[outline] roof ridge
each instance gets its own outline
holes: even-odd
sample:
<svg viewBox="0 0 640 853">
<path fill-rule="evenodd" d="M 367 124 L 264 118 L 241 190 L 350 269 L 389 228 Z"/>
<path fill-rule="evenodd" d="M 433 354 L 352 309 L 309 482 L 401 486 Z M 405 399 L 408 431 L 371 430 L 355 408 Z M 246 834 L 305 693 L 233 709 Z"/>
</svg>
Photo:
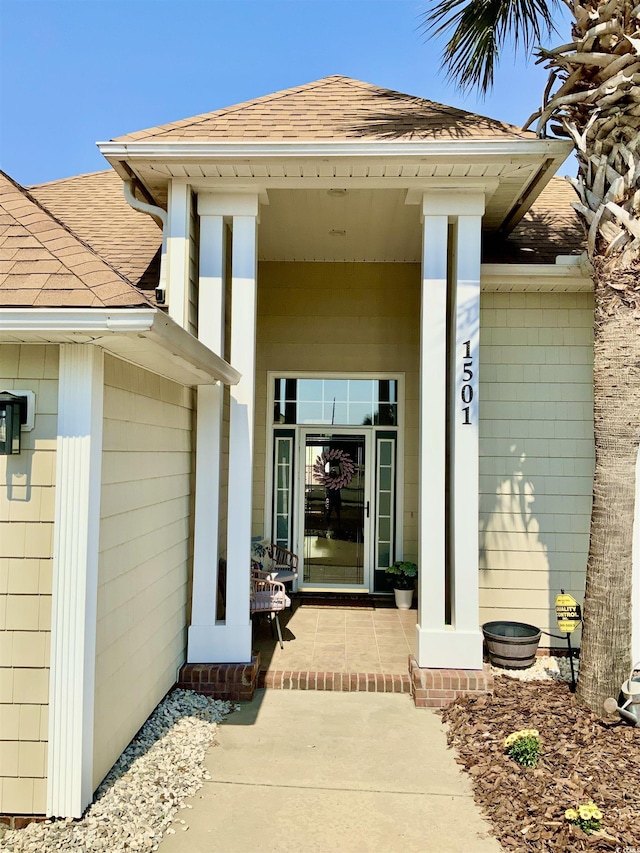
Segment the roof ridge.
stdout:
<svg viewBox="0 0 640 853">
<path fill-rule="evenodd" d="M 289 97 L 303 90 L 307 90 L 321 87 L 329 84 L 330 79 L 336 79 L 335 78 L 324 78 L 294 87 L 265 95 L 236 104 L 206 113 L 200 115 L 207 118 L 217 114 L 223 115 L 228 113 L 232 113 L 256 104 L 279 100 Z M 189 119 L 184 119 L 181 121 L 192 121 L 196 118 L 200 118 L 200 116 L 196 116 Z"/>
<path fill-rule="evenodd" d="M 258 104 L 267 103 L 285 98 L 304 90 L 319 88 L 338 79 L 349 81 L 353 79 L 339 75 L 333 75 L 293 87 L 266 94 L 261 96 L 207 112 L 198 114 L 142 130 L 116 137 L 114 141 L 136 135 L 154 131 L 153 136 L 159 135 L 159 132 L 165 132 L 171 129 L 187 124 L 196 125 L 215 116 L 221 117 Z M 364 81 L 353 81 L 362 83 Z"/>
<path fill-rule="evenodd" d="M 22 195 L 31 203 L 40 210 L 67 233 L 85 249 L 107 267 L 124 283 L 137 293 L 147 304 L 152 305 L 146 294 L 104 258 L 84 240 L 63 222 L 25 188 L 0 168 L 0 175 L 4 178 Z M 78 274 L 68 267 L 64 260 L 59 257 L 40 240 L 36 235 L 32 234 L 49 254 L 56 258 L 70 274 L 83 281 Z M 23 226 L 31 233 L 29 226 Z M 87 288 L 91 288 L 83 282 Z"/>
<path fill-rule="evenodd" d="M 437 136 L 434 125 L 439 125 L 442 133 L 455 133 L 458 126 L 464 127 L 463 134 L 486 136 L 507 134 L 520 139 L 534 135 L 513 124 L 491 117 L 344 75 L 335 74 L 214 110 L 116 137 L 114 141 L 128 142 L 200 137 L 231 139 L 260 139 L 281 137 L 289 139 L 338 138 L 369 135 L 401 137 L 418 135 L 422 137 Z M 360 121 L 375 120 L 364 126 Z"/>
</svg>

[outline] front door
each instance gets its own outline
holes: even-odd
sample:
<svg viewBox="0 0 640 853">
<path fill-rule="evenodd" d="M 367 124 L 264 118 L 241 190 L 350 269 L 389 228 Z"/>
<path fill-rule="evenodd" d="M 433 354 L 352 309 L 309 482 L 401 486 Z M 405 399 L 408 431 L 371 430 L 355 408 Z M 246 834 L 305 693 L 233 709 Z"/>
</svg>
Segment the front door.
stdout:
<svg viewBox="0 0 640 853">
<path fill-rule="evenodd" d="M 370 432 L 302 430 L 300 435 L 301 447 L 300 495 L 302 505 L 299 515 L 301 526 L 299 541 L 302 546 L 301 573 L 299 585 L 301 589 L 329 589 L 333 588 L 370 589 L 369 577 L 371 538 Z"/>
</svg>

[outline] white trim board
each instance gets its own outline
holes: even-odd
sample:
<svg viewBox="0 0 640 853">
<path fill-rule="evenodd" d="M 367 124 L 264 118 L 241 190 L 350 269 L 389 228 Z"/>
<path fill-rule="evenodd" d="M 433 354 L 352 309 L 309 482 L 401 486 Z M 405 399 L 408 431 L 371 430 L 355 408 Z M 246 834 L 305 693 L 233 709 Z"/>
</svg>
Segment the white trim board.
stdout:
<svg viewBox="0 0 640 853">
<path fill-rule="evenodd" d="M 61 346 L 59 379 L 52 604 L 47 787 L 47 816 L 80 818 L 93 795 L 94 714 L 97 602 L 103 415 L 104 357 L 99 348 L 66 344 Z"/>
<path fill-rule="evenodd" d="M 0 343 L 86 343 L 96 345 L 127 361 L 185 385 L 193 386 L 218 382 L 234 385 L 240 380 L 240 373 L 164 313 L 150 307 L 139 309 L 26 309 L 0 308 Z"/>
</svg>

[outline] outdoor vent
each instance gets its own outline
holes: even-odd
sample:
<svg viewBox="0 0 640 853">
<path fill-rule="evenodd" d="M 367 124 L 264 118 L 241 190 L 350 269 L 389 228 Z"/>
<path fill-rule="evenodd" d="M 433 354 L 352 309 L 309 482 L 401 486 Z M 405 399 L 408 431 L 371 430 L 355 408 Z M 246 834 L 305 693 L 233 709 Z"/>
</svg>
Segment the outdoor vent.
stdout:
<svg viewBox="0 0 640 853">
<path fill-rule="evenodd" d="M 21 427 L 27 423 L 28 401 L 27 396 L 16 395 L 10 392 L 0 392 L 0 455 L 8 455 L 19 454 L 21 449 Z"/>
</svg>

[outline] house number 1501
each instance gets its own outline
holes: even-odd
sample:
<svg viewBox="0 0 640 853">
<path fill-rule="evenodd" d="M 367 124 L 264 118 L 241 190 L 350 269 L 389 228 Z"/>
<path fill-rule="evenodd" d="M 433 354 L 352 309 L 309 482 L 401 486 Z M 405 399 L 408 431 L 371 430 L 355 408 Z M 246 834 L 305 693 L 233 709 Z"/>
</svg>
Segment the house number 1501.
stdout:
<svg viewBox="0 0 640 853">
<path fill-rule="evenodd" d="M 463 404 L 462 410 L 463 416 L 462 425 L 471 425 L 470 409 L 470 405 L 473 399 L 473 388 L 470 383 L 473 378 L 473 357 L 471 353 L 471 342 L 467 341 L 463 343 L 464 352 L 463 359 L 463 382 L 460 393 L 461 400 Z"/>
</svg>

